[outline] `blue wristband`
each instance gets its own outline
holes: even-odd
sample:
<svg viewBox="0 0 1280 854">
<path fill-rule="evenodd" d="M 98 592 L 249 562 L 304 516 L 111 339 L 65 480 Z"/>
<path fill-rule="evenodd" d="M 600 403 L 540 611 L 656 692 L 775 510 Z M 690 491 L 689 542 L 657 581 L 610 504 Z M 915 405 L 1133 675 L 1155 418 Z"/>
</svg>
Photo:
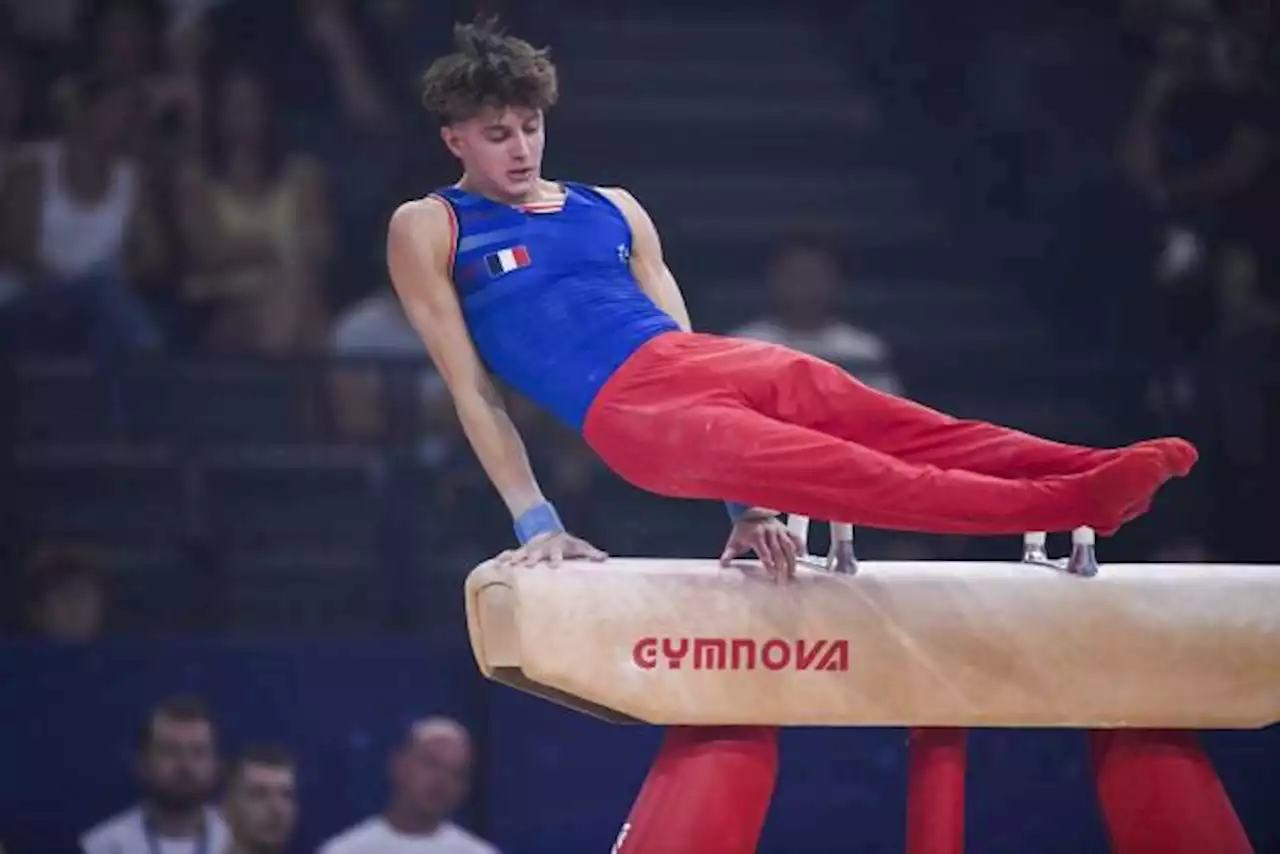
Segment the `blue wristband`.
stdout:
<svg viewBox="0 0 1280 854">
<path fill-rule="evenodd" d="M 736 524 L 750 509 L 749 505 L 732 502 L 725 502 L 731 520 Z"/>
<path fill-rule="evenodd" d="M 563 532 L 565 529 L 554 507 L 550 503 L 544 502 L 529 509 L 516 519 L 514 523 L 514 531 L 520 543 L 524 544 L 539 534 L 550 532 Z"/>
</svg>

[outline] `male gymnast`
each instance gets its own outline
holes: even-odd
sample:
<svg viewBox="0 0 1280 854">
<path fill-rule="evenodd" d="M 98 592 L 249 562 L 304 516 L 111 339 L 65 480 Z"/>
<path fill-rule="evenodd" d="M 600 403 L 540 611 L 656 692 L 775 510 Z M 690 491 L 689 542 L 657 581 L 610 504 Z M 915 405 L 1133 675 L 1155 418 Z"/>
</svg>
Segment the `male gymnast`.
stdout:
<svg viewBox="0 0 1280 854">
<path fill-rule="evenodd" d="M 558 99 L 557 76 L 547 53 L 483 23 L 455 28 L 456 51 L 433 62 L 423 78 L 423 104 L 440 123 L 442 141 L 463 166 L 459 182 L 399 206 L 388 223 L 388 264 L 393 284 L 452 396 L 460 423 L 479 461 L 511 513 L 520 547 L 505 558 L 523 563 L 606 557 L 598 548 L 569 534 L 539 488 L 522 443 L 490 378 L 496 376 L 576 430 L 615 473 L 639 487 L 660 495 L 726 501 L 733 523 L 722 562 L 753 550 L 768 569 L 784 576 L 793 570 L 798 544 L 770 508 L 853 524 L 938 533 L 1001 534 L 1091 526 L 1106 536 L 1145 511 L 1162 483 L 1188 472 L 1198 456 L 1190 443 L 1165 438 L 1114 450 L 1064 445 L 994 425 L 955 419 L 912 402 L 873 391 L 830 364 L 775 345 L 694 333 L 679 289 L 663 258 L 658 232 L 643 207 L 626 190 L 543 180 L 544 116 Z M 776 732 L 771 728 L 671 728 L 616 846 L 627 854 L 743 854 L 754 850 L 772 793 L 776 764 Z"/>
</svg>

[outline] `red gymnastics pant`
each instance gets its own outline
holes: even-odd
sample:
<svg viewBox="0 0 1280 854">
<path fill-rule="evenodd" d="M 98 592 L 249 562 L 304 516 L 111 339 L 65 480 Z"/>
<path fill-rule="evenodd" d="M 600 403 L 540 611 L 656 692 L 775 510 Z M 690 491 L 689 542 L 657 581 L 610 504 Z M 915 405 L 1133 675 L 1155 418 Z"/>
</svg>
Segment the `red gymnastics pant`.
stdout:
<svg viewBox="0 0 1280 854">
<path fill-rule="evenodd" d="M 1157 440 L 1120 449 L 1098 449 L 1062 444 L 983 422 L 956 419 L 921 405 L 867 387 L 836 366 L 777 345 L 695 333 L 669 332 L 648 341 L 604 385 L 587 414 L 583 436 L 608 466 L 635 486 L 663 496 L 730 501 L 828 520 L 882 528 L 944 534 L 1019 534 L 1029 531 L 1058 531 L 1088 525 L 1107 535 L 1147 509 L 1155 492 L 1171 477 L 1184 475 L 1196 461 L 1196 449 L 1180 439 Z"/>
</svg>

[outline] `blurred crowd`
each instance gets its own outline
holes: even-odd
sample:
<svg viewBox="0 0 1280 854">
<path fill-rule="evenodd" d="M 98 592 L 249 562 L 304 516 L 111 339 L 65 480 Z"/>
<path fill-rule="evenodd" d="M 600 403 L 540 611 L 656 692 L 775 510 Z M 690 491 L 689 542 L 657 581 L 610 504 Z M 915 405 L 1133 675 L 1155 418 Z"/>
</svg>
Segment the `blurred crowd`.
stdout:
<svg viewBox="0 0 1280 854">
<path fill-rule="evenodd" d="M 0 352 L 8 356 L 133 354 L 425 358 L 425 349 L 388 287 L 382 254 L 385 221 L 396 203 L 457 178 L 417 102 L 415 80 L 434 54 L 447 48 L 454 9 L 435 4 L 309 0 L 259 4 L 229 0 L 71 0 L 33 5 L 15 1 L 0 7 Z M 785 315 L 743 330 L 779 340 L 794 325 L 796 342 L 818 352 L 869 366 L 892 389 L 897 381 L 877 366 L 888 359 L 883 340 L 834 319 L 840 279 L 830 250 L 801 244 L 784 252 L 770 278 Z M 374 373 L 354 369 L 334 372 L 332 398 L 339 435 L 347 439 L 380 438 L 385 430 Z M 441 390 L 426 372 L 424 400 Z"/>
<path fill-rule="evenodd" d="M 1121 167 L 1131 187 L 1149 208 L 1153 224 L 1146 297 L 1159 323 L 1149 403 L 1163 425 L 1195 434 L 1218 460 L 1219 508 L 1239 524 L 1227 526 L 1226 536 L 1251 541 L 1278 496 L 1276 485 L 1280 469 L 1280 294 L 1280 22 L 1274 2 L 1157 2 L 1128 3 L 1128 23 L 1149 57 L 1121 136 Z"/>
<path fill-rule="evenodd" d="M 249 743 L 228 760 L 224 758 L 214 714 L 199 697 L 177 694 L 156 704 L 141 727 L 133 754 L 139 799 L 133 806 L 83 831 L 78 842 L 82 854 L 278 854 L 290 850 L 301 809 L 298 760 L 287 748 L 273 743 Z M 466 798 L 471 782 L 472 753 L 470 733 L 459 723 L 449 718 L 433 717 L 414 722 L 388 760 L 390 799 L 384 811 L 347 828 L 331 827 L 333 835 L 319 847 L 319 854 L 497 854 L 496 848 L 450 820 Z"/>
<path fill-rule="evenodd" d="M 413 125 L 412 82 L 432 45 L 423 32 L 447 39 L 446 15 L 419 22 L 422 3 L 375 3 L 353 6 L 332 0 L 259 4 L 193 0 L 86 0 L 0 6 L 0 157 L 4 170 L 0 249 L 4 340 L 15 352 L 205 352 L 276 355 L 322 352 L 346 307 L 378 289 L 381 280 L 380 227 L 394 193 L 437 185 L 450 176 Z M 338 252 L 337 229 L 354 236 L 342 245 L 367 247 L 367 255 Z"/>
</svg>

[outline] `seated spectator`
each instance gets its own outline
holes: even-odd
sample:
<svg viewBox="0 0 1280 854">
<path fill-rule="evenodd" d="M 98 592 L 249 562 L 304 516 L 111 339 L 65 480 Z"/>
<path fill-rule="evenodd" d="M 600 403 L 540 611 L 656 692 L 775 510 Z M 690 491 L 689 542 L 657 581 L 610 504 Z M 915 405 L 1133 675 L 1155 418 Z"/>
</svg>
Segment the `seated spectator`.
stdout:
<svg viewBox="0 0 1280 854">
<path fill-rule="evenodd" d="M 289 753 L 282 748 L 271 745 L 258 745 L 247 749 L 232 763 L 227 777 L 222 811 L 230 831 L 231 840 L 225 854 L 283 854 L 288 848 L 297 824 L 298 811 L 295 763 Z"/>
<path fill-rule="evenodd" d="M 1259 58 L 1252 52 L 1228 52 L 1229 33 L 1208 17 L 1169 17 L 1156 32 L 1156 56 L 1125 132 L 1123 164 L 1132 183 L 1147 198 L 1162 221 L 1163 245 L 1155 270 L 1163 289 L 1161 309 L 1165 317 L 1174 359 L 1194 356 L 1222 324 L 1252 324 L 1258 316 L 1274 324 L 1280 312 L 1275 303 L 1264 298 L 1258 287 L 1237 285 L 1247 278 L 1230 273 L 1242 253 L 1261 258 L 1272 252 L 1279 185 L 1274 124 L 1277 107 L 1262 78 Z"/>
<path fill-rule="evenodd" d="M 329 350 L 335 356 L 352 360 L 332 371 L 330 387 L 334 426 L 343 439 L 362 441 L 384 441 L 392 436 L 389 390 L 383 379 L 399 365 L 409 366 L 423 417 L 415 426 L 438 422 L 443 414 L 440 409 L 453 409 L 441 379 L 430 363 L 426 349 L 419 334 L 408 321 L 398 298 L 390 289 L 382 289 L 350 306 L 337 317 L 330 335 Z"/>
<path fill-rule="evenodd" d="M 784 246 L 770 262 L 766 275 L 773 313 L 735 330 L 734 335 L 780 344 L 840 365 L 867 385 L 894 394 L 902 394 L 902 383 L 892 367 L 888 343 L 873 333 L 855 326 L 839 318 L 837 298 L 843 283 L 840 265 L 833 253 L 819 245 L 800 242 Z"/>
<path fill-rule="evenodd" d="M 14 349 L 52 351 L 139 351 L 156 349 L 161 343 L 161 331 L 135 285 L 163 261 L 163 245 L 137 164 L 122 149 L 131 107 L 131 90 L 106 83 L 102 78 L 88 77 L 67 89 L 69 126 L 63 138 L 31 147 L 31 157 L 22 157 L 9 168 L 0 220 L 0 259 L 22 279 L 21 293 L 0 312 L 0 338 Z"/>
<path fill-rule="evenodd" d="M 275 114 L 261 78 L 249 69 L 236 68 L 222 77 L 206 158 L 184 168 L 178 184 L 177 203 L 185 245 L 191 256 L 192 271 L 184 285 L 185 298 L 204 315 L 204 342 L 216 350 L 280 355 L 317 350 L 322 346 L 326 311 L 324 288 L 325 275 L 332 252 L 332 233 L 321 170 L 310 158 L 287 149 L 275 121 Z"/>
<path fill-rule="evenodd" d="M 145 795 L 142 803 L 90 829 L 80 840 L 83 854 L 194 854 L 226 851 L 231 837 L 222 816 L 208 804 L 216 789 L 218 769 L 214 724 L 202 702 L 192 697 L 173 697 L 155 707 L 141 733 L 136 768 Z"/>
<path fill-rule="evenodd" d="M 79 44 L 74 55 L 73 71 L 99 77 L 111 85 L 132 91 L 131 110 L 127 123 L 125 150 L 145 164 L 147 179 L 167 179 L 168 148 L 173 136 L 187 143 L 198 135 L 200 124 L 199 85 L 188 75 L 174 73 L 165 66 L 161 39 L 166 0 L 90 0 L 84 4 L 79 23 Z M 168 42 L 180 41 L 172 30 Z"/>
<path fill-rule="evenodd" d="M 83 643 L 97 638 L 102 631 L 105 598 L 99 561 L 92 553 L 81 549 L 42 547 L 30 559 L 26 574 L 28 589 L 26 609 L 31 629 L 41 638 L 62 643 Z"/>
<path fill-rule="evenodd" d="M 448 820 L 465 799 L 470 785 L 471 765 L 470 736 L 458 722 L 442 718 L 429 718 L 415 724 L 394 756 L 391 771 L 393 794 L 384 815 L 368 819 L 324 843 L 319 854 L 387 854 L 498 854 L 492 846 Z"/>
<path fill-rule="evenodd" d="M 317 50 L 327 63 L 342 115 L 349 121 L 372 130 L 385 130 L 397 119 L 365 55 L 365 46 L 350 20 L 351 12 L 344 0 L 298 0 L 304 39 Z"/>
</svg>

